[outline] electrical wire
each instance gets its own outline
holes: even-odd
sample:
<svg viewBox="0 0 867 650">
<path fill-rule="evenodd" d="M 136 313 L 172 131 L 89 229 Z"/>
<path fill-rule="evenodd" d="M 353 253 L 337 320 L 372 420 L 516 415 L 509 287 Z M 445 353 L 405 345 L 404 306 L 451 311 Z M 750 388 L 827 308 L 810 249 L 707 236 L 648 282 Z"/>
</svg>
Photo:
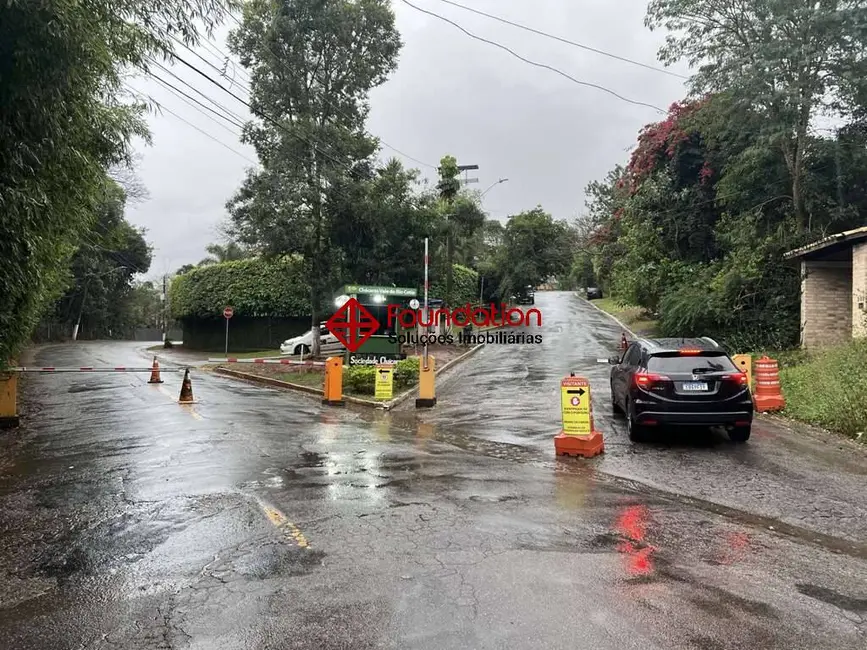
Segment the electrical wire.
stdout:
<svg viewBox="0 0 867 650">
<path fill-rule="evenodd" d="M 245 86 L 239 82 L 233 79 L 229 80 L 224 71 L 216 66 L 211 62 L 206 59 L 188 45 L 171 34 L 169 34 L 170 37 L 206 64 L 218 72 L 223 77 L 233 83 L 237 84 L 240 89 L 248 95 L 250 94 L 250 88 Z M 226 58 L 227 65 L 229 60 L 227 56 Z M 233 63 L 233 69 L 234 67 L 234 61 Z"/>
<path fill-rule="evenodd" d="M 221 128 L 229 133 L 239 140 L 241 139 L 241 135 L 236 131 L 233 130 L 225 124 L 202 110 L 195 104 L 169 88 L 165 89 L 174 95 L 179 99 Z M 156 80 L 160 79 L 154 75 L 151 75 Z"/>
<path fill-rule="evenodd" d="M 436 18 L 455 27 L 466 35 L 474 39 L 501 49 L 518 59 L 530 65 L 551 71 L 579 85 L 591 87 L 609 94 L 625 102 L 635 105 L 651 108 L 663 115 L 667 112 L 661 108 L 651 104 L 627 98 L 610 89 L 594 83 L 582 81 L 552 66 L 527 59 L 504 45 L 494 41 L 473 34 L 457 23 L 445 17 L 417 6 L 406 0 L 400 1 L 418 11 Z"/>
<path fill-rule="evenodd" d="M 230 124 L 239 128 L 243 128 L 243 124 L 236 121 L 197 100 L 167 81 L 152 72 L 151 77 L 165 86 L 169 89 L 176 95 L 187 100 L 200 107 L 217 116 Z"/>
<path fill-rule="evenodd" d="M 231 117 L 237 122 L 236 126 L 243 127 L 243 123 L 248 119 L 236 113 L 215 100 L 206 93 L 202 91 L 188 81 L 184 79 L 168 68 L 157 61 L 151 59 L 159 68 L 171 76 L 182 84 L 186 86 Z"/>
<path fill-rule="evenodd" d="M 668 70 L 640 62 L 573 41 L 503 18 L 450 0 L 438 0 L 438 1 L 505 24 L 563 43 L 589 51 L 614 59 L 677 78 L 686 80 L 690 77 Z"/>
<path fill-rule="evenodd" d="M 258 166 L 258 162 L 251 159 L 242 153 L 233 148 L 182 117 L 164 105 L 136 90 L 126 84 L 124 84 L 128 91 L 154 104 L 171 115 L 225 148 L 254 165 Z"/>
</svg>

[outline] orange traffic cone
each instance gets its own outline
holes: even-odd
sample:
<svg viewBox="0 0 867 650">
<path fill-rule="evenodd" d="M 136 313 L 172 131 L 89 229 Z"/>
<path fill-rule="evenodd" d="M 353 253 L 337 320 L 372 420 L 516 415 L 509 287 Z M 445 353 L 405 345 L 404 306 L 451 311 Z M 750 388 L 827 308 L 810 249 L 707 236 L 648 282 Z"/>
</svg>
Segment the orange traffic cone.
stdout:
<svg viewBox="0 0 867 650">
<path fill-rule="evenodd" d="M 192 389 L 189 369 L 186 369 L 179 398 L 179 403 L 194 403 L 194 399 Z"/>
<path fill-rule="evenodd" d="M 157 384 L 164 383 L 160 375 L 160 370 L 158 361 L 155 355 L 153 363 L 151 376 L 148 382 L 150 384 Z"/>
</svg>

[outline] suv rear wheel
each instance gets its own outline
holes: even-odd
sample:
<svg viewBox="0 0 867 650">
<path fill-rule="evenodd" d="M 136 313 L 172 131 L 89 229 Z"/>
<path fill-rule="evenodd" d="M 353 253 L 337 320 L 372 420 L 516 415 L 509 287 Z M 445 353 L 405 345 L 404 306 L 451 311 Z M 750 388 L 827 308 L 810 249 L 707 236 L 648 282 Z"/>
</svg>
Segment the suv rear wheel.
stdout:
<svg viewBox="0 0 867 650">
<path fill-rule="evenodd" d="M 730 430 L 728 434 L 731 441 L 737 443 L 743 443 L 747 442 L 751 434 L 751 426 L 737 426 Z"/>
<path fill-rule="evenodd" d="M 630 403 L 627 403 L 625 412 L 627 420 L 627 430 L 629 437 L 632 442 L 642 442 L 646 440 L 646 429 L 635 421 Z"/>
</svg>

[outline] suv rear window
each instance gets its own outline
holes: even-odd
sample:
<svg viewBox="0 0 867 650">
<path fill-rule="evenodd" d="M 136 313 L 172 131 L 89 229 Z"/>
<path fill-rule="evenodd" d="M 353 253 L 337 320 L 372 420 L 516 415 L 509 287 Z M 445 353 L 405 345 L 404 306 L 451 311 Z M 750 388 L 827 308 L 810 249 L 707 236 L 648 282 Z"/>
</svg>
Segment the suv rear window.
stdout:
<svg viewBox="0 0 867 650">
<path fill-rule="evenodd" d="M 647 369 L 651 371 L 674 373 L 690 373 L 696 369 L 702 369 L 710 372 L 729 371 L 736 371 L 737 367 L 733 363 L 725 354 L 716 352 L 708 352 L 698 355 L 684 355 L 668 353 L 650 356 L 648 360 Z"/>
</svg>

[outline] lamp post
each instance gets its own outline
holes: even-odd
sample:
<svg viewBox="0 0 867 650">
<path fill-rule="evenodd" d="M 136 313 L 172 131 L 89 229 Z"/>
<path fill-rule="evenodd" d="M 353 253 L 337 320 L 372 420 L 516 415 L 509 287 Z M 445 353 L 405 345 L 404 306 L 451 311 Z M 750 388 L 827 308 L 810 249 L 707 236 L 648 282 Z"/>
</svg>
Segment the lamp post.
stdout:
<svg viewBox="0 0 867 650">
<path fill-rule="evenodd" d="M 487 192 L 488 192 L 496 186 L 509 180 L 508 178 L 500 178 L 500 179 L 492 184 L 485 190 L 481 193 L 481 197 L 484 197 Z"/>
</svg>

